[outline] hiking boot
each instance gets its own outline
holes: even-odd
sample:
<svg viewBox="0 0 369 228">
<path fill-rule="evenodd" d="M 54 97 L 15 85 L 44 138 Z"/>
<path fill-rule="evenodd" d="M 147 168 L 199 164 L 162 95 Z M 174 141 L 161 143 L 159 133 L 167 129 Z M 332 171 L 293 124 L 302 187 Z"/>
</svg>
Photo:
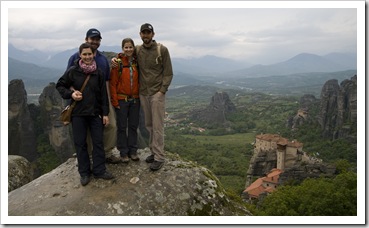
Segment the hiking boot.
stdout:
<svg viewBox="0 0 369 228">
<path fill-rule="evenodd" d="M 81 176 L 80 181 L 80 182 L 82 186 L 86 186 L 90 181 L 90 176 Z"/>
<path fill-rule="evenodd" d="M 118 164 L 122 162 L 121 159 L 113 155 L 110 156 L 106 158 L 106 163 L 111 164 Z"/>
<path fill-rule="evenodd" d="M 154 155 L 151 155 L 147 157 L 145 161 L 148 163 L 153 163 L 154 161 Z"/>
<path fill-rule="evenodd" d="M 150 169 L 153 171 L 156 171 L 160 169 L 164 164 L 164 162 L 155 161 L 150 165 Z"/>
<path fill-rule="evenodd" d="M 136 155 L 138 154 L 131 154 L 130 157 L 133 161 L 139 161 L 140 160 L 138 156 Z"/>
<path fill-rule="evenodd" d="M 106 171 L 101 175 L 95 175 L 95 178 L 99 179 L 103 179 L 107 180 L 115 178 L 114 177 L 110 172 Z"/>
<path fill-rule="evenodd" d="M 124 163 L 128 163 L 130 160 L 128 156 L 126 155 L 122 157 L 121 156 L 121 161 Z"/>
</svg>

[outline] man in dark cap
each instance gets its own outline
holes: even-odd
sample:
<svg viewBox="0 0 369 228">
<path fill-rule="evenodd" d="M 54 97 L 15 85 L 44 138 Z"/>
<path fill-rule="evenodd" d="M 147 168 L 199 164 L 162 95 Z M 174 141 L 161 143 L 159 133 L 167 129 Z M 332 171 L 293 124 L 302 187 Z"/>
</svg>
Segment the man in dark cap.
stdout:
<svg viewBox="0 0 369 228">
<path fill-rule="evenodd" d="M 109 83 L 110 77 L 110 67 L 107 59 L 98 49 L 100 45 L 102 37 L 100 31 L 95 28 L 90 28 L 86 33 L 85 41 L 91 45 L 94 52 L 94 58 L 96 62 L 97 66 L 103 73 L 106 81 L 106 85 L 109 99 L 109 124 L 105 126 L 104 131 L 104 141 L 103 139 L 105 154 L 106 152 L 106 162 L 115 164 L 121 162 L 120 158 L 114 156 L 112 152 L 116 145 L 116 128 L 115 112 L 111 104 L 110 97 Z M 79 59 L 79 52 L 77 52 L 70 57 L 68 62 L 67 69 L 72 66 L 73 66 L 75 61 Z M 92 150 L 92 143 L 91 138 L 92 137 L 88 136 L 88 149 L 90 153 Z"/>
<path fill-rule="evenodd" d="M 137 50 L 137 57 L 139 69 L 140 93 L 141 108 L 143 109 L 145 120 L 145 126 L 150 135 L 149 147 L 152 154 L 146 158 L 146 162 L 150 163 L 150 168 L 153 172 L 159 170 L 163 165 L 165 160 L 164 147 L 164 129 L 165 107 L 165 95 L 172 80 L 173 74 L 171 60 L 168 49 L 163 45 L 156 42 L 153 38 L 155 36 L 153 25 L 146 23 L 141 26 L 139 33 L 143 43 Z"/>
</svg>

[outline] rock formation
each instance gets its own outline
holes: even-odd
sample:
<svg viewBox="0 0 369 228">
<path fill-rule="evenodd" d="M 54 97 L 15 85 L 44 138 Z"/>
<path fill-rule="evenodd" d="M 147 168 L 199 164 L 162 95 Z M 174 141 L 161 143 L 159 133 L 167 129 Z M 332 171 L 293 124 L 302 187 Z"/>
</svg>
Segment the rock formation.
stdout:
<svg viewBox="0 0 369 228">
<path fill-rule="evenodd" d="M 357 77 L 355 74 L 351 79 L 347 79 L 338 84 L 338 80 L 332 79 L 327 81 L 322 88 L 321 92 L 320 99 L 315 99 L 314 95 L 304 95 L 300 100 L 300 106 L 296 115 L 289 118 L 286 125 L 293 130 L 297 129 L 305 122 L 320 125 L 323 137 L 332 139 L 347 138 L 354 142 L 356 141 L 357 106 Z"/>
<path fill-rule="evenodd" d="M 21 156 L 15 155 L 9 155 L 8 158 L 8 192 L 9 192 L 22 186 L 28 183 L 33 180 L 33 170 L 31 166 L 31 163 L 25 158 Z"/>
<path fill-rule="evenodd" d="M 281 185 L 291 181 L 295 183 L 301 183 L 304 179 L 309 178 L 329 177 L 333 177 L 336 173 L 336 169 L 334 165 L 325 163 L 314 163 L 310 164 L 301 164 L 293 166 L 284 170 L 284 172 L 280 174 L 279 179 L 279 184 Z"/>
<path fill-rule="evenodd" d="M 55 87 L 55 83 L 51 83 L 44 88 L 39 98 L 40 110 L 40 117 L 42 121 L 40 121 L 41 126 L 44 134 L 48 135 L 49 141 L 55 152 L 55 155 L 58 156 L 60 161 L 63 162 L 72 156 L 75 151 L 74 146 L 72 139 L 70 126 L 64 126 L 62 122 L 59 119 L 62 109 L 66 106 L 68 101 L 63 99 L 58 92 Z"/>
<path fill-rule="evenodd" d="M 355 75 L 349 80 L 343 80 L 339 86 L 338 81 L 334 79 L 327 81 L 324 85 L 321 93 L 320 112 L 318 117 L 318 121 L 322 129 L 324 137 L 328 137 L 334 139 L 341 137 L 349 137 L 350 132 L 356 134 L 357 103 L 357 76 Z"/>
<path fill-rule="evenodd" d="M 8 89 L 9 93 L 8 94 L 8 155 L 19 155 L 26 158 L 28 161 L 32 162 L 36 160 L 38 156 L 36 150 L 36 140 L 34 124 L 32 119 L 30 113 L 27 103 L 27 94 L 24 85 L 23 81 L 15 79 L 9 82 Z"/>
<path fill-rule="evenodd" d="M 298 110 L 296 115 L 292 117 L 290 117 L 287 123 L 287 127 L 292 129 L 293 130 L 297 130 L 303 123 L 312 121 L 312 118 L 310 113 L 311 109 L 312 109 L 318 104 L 319 100 L 316 99 L 314 95 L 309 94 L 305 94 L 305 95 L 301 97 L 299 102 L 300 106 Z"/>
<path fill-rule="evenodd" d="M 261 177 L 269 173 L 272 169 L 276 168 L 282 170 L 292 167 L 303 162 L 309 163 L 313 163 L 306 154 L 302 150 L 303 144 L 295 140 L 291 141 L 276 134 L 262 134 L 255 137 L 253 156 L 251 157 L 248 169 L 245 187 L 248 187 L 252 182 L 253 178 L 257 177 Z"/>
<path fill-rule="evenodd" d="M 167 160 L 163 168 L 156 172 L 150 171 L 149 166 L 143 159 L 151 153 L 148 149 L 138 151 L 141 161 L 127 164 L 108 164 L 107 168 L 117 177 L 113 180 L 92 179 L 88 186 L 81 186 L 76 164 L 76 158 L 71 158 L 52 171 L 13 191 L 8 194 L 8 216 L 80 216 L 84 215 L 93 216 L 156 216 L 219 215 L 229 216 L 236 215 L 252 215 L 242 204 L 231 199 L 221 185 L 219 181 L 209 170 L 194 163 L 182 160 L 178 155 L 167 153 Z"/>
<path fill-rule="evenodd" d="M 227 93 L 225 92 L 217 92 L 211 99 L 210 105 L 203 109 L 194 110 L 190 115 L 190 118 L 195 121 L 207 125 L 216 126 L 214 125 L 219 125 L 223 126 L 227 124 L 227 114 L 228 114 L 235 111 L 236 110 L 235 106 L 230 99 Z"/>
</svg>

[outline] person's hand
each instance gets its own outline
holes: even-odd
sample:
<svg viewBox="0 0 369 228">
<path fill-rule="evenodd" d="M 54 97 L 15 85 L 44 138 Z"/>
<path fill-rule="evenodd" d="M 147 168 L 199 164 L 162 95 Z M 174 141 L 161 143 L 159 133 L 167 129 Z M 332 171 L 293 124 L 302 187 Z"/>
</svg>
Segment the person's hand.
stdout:
<svg viewBox="0 0 369 228">
<path fill-rule="evenodd" d="M 111 67 L 114 68 L 118 67 L 118 62 L 116 57 L 113 57 L 111 60 Z"/>
<path fill-rule="evenodd" d="M 106 126 L 109 124 L 109 120 L 108 116 L 103 116 L 103 125 Z"/>
<path fill-rule="evenodd" d="M 71 97 L 72 95 L 73 100 L 78 101 L 82 100 L 83 98 L 82 93 L 80 91 L 76 90 L 72 93 Z"/>
</svg>

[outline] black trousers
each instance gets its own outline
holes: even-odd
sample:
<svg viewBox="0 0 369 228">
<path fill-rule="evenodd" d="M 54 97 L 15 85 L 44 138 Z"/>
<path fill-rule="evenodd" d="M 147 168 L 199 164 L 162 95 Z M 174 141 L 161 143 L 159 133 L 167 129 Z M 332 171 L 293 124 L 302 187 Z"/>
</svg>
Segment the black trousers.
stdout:
<svg viewBox="0 0 369 228">
<path fill-rule="evenodd" d="M 72 116 L 72 125 L 74 141 L 76 151 L 77 155 L 78 165 L 78 171 L 81 176 L 88 176 L 92 174 L 95 175 L 102 175 L 106 171 L 105 160 L 105 155 L 103 141 L 103 132 L 104 128 L 102 120 L 99 116 Z M 93 146 L 92 155 L 92 172 L 91 169 L 91 165 L 89 156 L 87 148 L 87 141 L 86 143 L 87 135 L 87 129 L 90 129 L 91 137 Z"/>
<path fill-rule="evenodd" d="M 126 155 L 130 156 L 132 154 L 137 154 L 138 144 L 137 145 L 138 138 L 138 134 L 137 132 L 139 124 L 140 103 L 139 99 L 133 99 L 127 101 L 123 100 L 119 100 L 120 109 L 115 109 L 116 113 L 117 131 L 117 148 L 120 152 L 120 156 L 122 157 Z"/>
</svg>

